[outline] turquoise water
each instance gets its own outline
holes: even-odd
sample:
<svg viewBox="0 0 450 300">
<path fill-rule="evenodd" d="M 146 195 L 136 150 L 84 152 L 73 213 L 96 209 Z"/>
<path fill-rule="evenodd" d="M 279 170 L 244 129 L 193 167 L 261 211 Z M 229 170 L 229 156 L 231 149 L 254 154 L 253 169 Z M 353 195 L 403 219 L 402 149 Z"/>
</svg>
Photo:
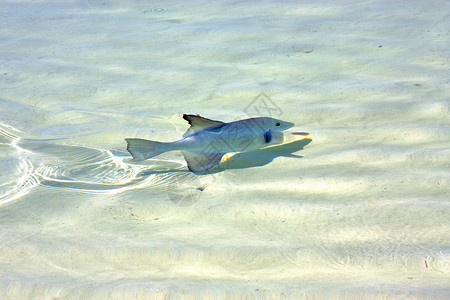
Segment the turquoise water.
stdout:
<svg viewBox="0 0 450 300">
<path fill-rule="evenodd" d="M 325 298 L 332 297 L 447 298 L 450 267 L 449 239 L 449 50 L 450 7 L 447 1 L 342 1 L 236 2 L 54 1 L 0 1 L 0 298 L 149 298 L 171 296 L 250 298 Z M 181 114 L 191 113 L 226 122 L 256 116 L 273 116 L 296 124 L 286 135 L 286 145 L 231 157 L 221 172 L 200 176 L 190 173 L 181 154 L 173 151 L 143 162 L 132 162 L 123 138 L 134 137 L 163 141 L 177 141 L 189 127 Z M 309 132 L 312 140 L 307 141 L 289 132 Z"/>
</svg>

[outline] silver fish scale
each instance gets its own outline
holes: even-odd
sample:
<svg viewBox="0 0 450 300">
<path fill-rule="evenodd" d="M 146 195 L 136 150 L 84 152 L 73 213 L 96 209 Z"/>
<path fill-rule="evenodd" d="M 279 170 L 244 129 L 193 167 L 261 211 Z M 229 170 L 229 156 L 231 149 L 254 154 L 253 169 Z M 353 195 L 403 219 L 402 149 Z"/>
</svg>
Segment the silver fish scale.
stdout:
<svg viewBox="0 0 450 300">
<path fill-rule="evenodd" d="M 221 143 L 222 149 L 226 150 L 226 152 L 241 152 L 247 150 L 255 149 L 260 147 L 264 140 L 263 133 L 259 134 L 253 130 L 247 127 L 241 125 L 235 124 L 229 124 L 233 126 L 226 126 L 223 130 L 219 136 L 219 140 Z"/>
<path fill-rule="evenodd" d="M 196 133 L 178 142 L 175 142 L 185 150 L 195 151 L 205 153 L 216 153 L 239 152 L 260 148 L 265 145 L 264 135 L 264 131 L 258 127 L 251 128 L 248 124 L 238 122 L 234 123 L 230 123 L 220 128 L 220 131 L 214 132 L 214 130 L 207 130 Z"/>
</svg>

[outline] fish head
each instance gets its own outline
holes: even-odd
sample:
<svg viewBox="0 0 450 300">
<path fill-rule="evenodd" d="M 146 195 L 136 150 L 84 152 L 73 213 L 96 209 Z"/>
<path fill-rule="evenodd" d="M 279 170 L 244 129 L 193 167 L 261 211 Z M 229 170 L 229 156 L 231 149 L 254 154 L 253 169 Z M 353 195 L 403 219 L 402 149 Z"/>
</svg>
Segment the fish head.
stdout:
<svg viewBox="0 0 450 300">
<path fill-rule="evenodd" d="M 259 125 L 266 131 L 272 130 L 273 131 L 281 131 L 286 130 L 294 126 L 294 124 L 290 122 L 285 121 L 269 117 L 259 117 L 261 118 L 257 118 L 258 122 Z"/>
</svg>

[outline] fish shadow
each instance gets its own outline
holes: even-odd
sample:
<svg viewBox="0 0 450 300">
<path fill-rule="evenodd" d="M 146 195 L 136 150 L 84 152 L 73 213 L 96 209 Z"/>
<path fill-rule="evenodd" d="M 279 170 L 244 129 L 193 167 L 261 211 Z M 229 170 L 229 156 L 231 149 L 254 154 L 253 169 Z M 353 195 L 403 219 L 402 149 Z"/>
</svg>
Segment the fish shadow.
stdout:
<svg viewBox="0 0 450 300">
<path fill-rule="evenodd" d="M 247 152 L 239 153 L 233 156 L 228 160 L 198 175 L 218 173 L 230 169 L 241 169 L 264 166 L 270 163 L 277 157 L 303 158 L 303 156 L 294 155 L 293 153 L 301 150 L 312 141 L 312 139 L 306 138 L 301 140 L 281 145 Z"/>
</svg>

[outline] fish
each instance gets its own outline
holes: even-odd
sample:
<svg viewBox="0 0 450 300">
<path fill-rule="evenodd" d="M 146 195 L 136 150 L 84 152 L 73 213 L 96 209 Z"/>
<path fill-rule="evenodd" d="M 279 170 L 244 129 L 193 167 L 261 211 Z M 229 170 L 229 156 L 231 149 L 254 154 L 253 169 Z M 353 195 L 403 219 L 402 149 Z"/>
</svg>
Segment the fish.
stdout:
<svg viewBox="0 0 450 300">
<path fill-rule="evenodd" d="M 283 143 L 283 131 L 293 127 L 293 123 L 269 117 L 262 117 L 250 118 L 227 123 L 202 117 L 199 115 L 187 114 L 183 114 L 183 118 L 191 125 L 181 139 L 173 142 L 160 142 L 137 138 L 126 138 L 128 152 L 130 153 L 134 160 L 139 161 L 148 159 L 169 151 L 181 151 L 185 159 L 188 168 L 191 172 L 196 173 L 203 172 L 219 164 L 227 153 L 238 153 L 251 151 Z"/>
</svg>

